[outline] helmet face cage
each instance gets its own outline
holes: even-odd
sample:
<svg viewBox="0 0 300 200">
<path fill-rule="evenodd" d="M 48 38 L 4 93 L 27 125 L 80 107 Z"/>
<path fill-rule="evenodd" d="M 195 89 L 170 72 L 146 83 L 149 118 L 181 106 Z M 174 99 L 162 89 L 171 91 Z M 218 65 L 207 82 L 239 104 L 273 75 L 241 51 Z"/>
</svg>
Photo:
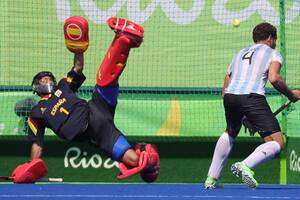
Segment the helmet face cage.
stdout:
<svg viewBox="0 0 300 200">
<path fill-rule="evenodd" d="M 37 95 L 41 95 L 53 93 L 54 90 L 56 86 L 56 80 L 54 76 L 51 72 L 46 71 L 42 71 L 35 75 L 32 81 L 32 84 L 31 84 L 33 92 L 39 94 Z M 53 83 L 49 83 L 44 85 L 42 85 L 38 82 L 45 76 L 50 76 L 53 81 Z"/>
</svg>

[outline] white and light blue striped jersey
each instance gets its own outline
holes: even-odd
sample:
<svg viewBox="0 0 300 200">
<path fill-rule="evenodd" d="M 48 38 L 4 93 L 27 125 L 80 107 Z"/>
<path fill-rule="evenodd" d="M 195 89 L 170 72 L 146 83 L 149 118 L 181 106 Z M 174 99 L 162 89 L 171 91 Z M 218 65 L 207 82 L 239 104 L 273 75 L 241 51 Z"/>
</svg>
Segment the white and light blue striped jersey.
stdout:
<svg viewBox="0 0 300 200">
<path fill-rule="evenodd" d="M 230 76 L 231 80 L 225 93 L 236 94 L 246 94 L 255 93 L 263 95 L 265 94 L 265 86 L 268 79 L 268 70 L 270 65 L 272 61 L 277 61 L 282 64 L 283 60 L 279 52 L 271 48 L 267 45 L 263 44 L 255 44 L 255 45 L 243 49 L 238 52 L 234 57 L 229 67 L 227 72 Z"/>
</svg>

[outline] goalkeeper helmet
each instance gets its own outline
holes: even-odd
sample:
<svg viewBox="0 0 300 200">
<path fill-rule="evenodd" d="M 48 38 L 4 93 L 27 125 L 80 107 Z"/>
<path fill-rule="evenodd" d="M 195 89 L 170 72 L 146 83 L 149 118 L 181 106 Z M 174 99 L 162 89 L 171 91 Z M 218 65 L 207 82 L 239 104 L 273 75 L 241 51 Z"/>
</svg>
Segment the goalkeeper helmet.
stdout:
<svg viewBox="0 0 300 200">
<path fill-rule="evenodd" d="M 54 76 L 51 72 L 47 71 L 41 71 L 34 76 L 31 84 L 33 92 L 39 95 L 39 96 L 41 95 L 53 93 L 57 85 L 56 80 Z M 51 83 L 41 84 L 40 81 L 44 76 L 49 76 L 52 80 L 53 82 Z"/>
</svg>

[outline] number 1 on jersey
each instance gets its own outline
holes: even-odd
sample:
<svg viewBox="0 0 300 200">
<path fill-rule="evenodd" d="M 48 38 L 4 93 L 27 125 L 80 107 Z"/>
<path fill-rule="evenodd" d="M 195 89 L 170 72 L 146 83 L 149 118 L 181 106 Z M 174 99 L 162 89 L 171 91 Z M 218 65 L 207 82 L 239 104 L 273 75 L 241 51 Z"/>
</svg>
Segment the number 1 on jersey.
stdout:
<svg viewBox="0 0 300 200">
<path fill-rule="evenodd" d="M 62 107 L 61 106 L 59 111 L 67 115 L 69 115 L 69 112 L 64 108 Z"/>
</svg>

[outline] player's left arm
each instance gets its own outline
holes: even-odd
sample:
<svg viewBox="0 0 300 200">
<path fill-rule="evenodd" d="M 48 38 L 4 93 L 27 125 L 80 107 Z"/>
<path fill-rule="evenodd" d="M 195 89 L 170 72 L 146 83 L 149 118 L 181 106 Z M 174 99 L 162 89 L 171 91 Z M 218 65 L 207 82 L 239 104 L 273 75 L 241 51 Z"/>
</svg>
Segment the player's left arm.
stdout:
<svg viewBox="0 0 300 200">
<path fill-rule="evenodd" d="M 275 50 L 272 53 L 271 62 L 268 68 L 268 78 L 270 82 L 276 90 L 285 95 L 290 101 L 295 102 L 298 100 L 300 96 L 300 92 L 296 90 L 291 90 L 287 85 L 284 79 L 281 77 L 280 72 L 282 66 L 283 60 L 280 54 L 280 53 Z"/>
<path fill-rule="evenodd" d="M 82 74 L 84 66 L 84 57 L 83 53 L 75 53 L 74 56 L 74 65 L 73 70 L 78 74 Z"/>
<path fill-rule="evenodd" d="M 40 122 L 39 120 L 31 118 L 31 116 L 29 116 L 28 121 L 28 138 L 32 143 L 30 159 L 29 161 L 18 165 L 13 171 L 11 176 L 14 183 L 33 183 L 39 179 L 47 174 L 48 170 L 47 166 L 45 164 L 41 159 L 43 147 L 44 127 Z"/>
<path fill-rule="evenodd" d="M 224 80 L 222 91 L 222 97 L 224 97 L 225 92 L 230 82 L 231 78 L 230 79 L 230 74 L 226 73 Z"/>
<path fill-rule="evenodd" d="M 88 34 L 89 32 L 89 28 L 88 21 L 84 18 L 81 16 L 72 16 L 67 19 L 66 20 L 63 27 L 64 33 L 65 42 L 66 46 L 74 55 L 73 67 L 71 71 L 66 75 L 68 76 L 64 78 L 67 82 L 71 89 L 75 92 L 77 91 L 80 86 L 81 86 L 85 79 L 85 77 L 83 73 L 84 62 L 84 58 L 83 53 L 88 49 L 89 43 L 89 38 Z"/>
<path fill-rule="evenodd" d="M 83 72 L 84 64 L 84 58 L 83 53 L 75 53 L 74 56 L 74 65 L 70 72 L 69 71 L 66 77 L 64 77 L 64 79 L 72 90 L 72 91 L 76 92 L 81 86 L 85 80 L 86 78 L 84 74 L 81 72 Z"/>
<path fill-rule="evenodd" d="M 43 149 L 43 144 L 44 138 L 45 128 L 43 124 L 40 120 L 36 119 L 34 119 L 30 116 L 29 115 L 28 122 L 28 131 L 27 129 L 28 136 L 27 134 L 28 139 L 31 143 L 32 144 L 31 148 L 30 159 L 33 160 L 39 158 L 41 158 Z"/>
<path fill-rule="evenodd" d="M 37 142 L 32 143 L 31 150 L 31 154 L 30 159 L 32 160 L 37 159 L 42 157 L 43 147 L 43 142 L 39 141 L 35 141 Z"/>
<path fill-rule="evenodd" d="M 232 68 L 232 63 L 236 56 L 237 55 L 235 55 L 232 60 L 228 67 L 224 80 L 222 91 L 222 97 L 224 97 L 225 93 L 226 90 L 231 80 L 230 76 L 231 78 Z"/>
</svg>

